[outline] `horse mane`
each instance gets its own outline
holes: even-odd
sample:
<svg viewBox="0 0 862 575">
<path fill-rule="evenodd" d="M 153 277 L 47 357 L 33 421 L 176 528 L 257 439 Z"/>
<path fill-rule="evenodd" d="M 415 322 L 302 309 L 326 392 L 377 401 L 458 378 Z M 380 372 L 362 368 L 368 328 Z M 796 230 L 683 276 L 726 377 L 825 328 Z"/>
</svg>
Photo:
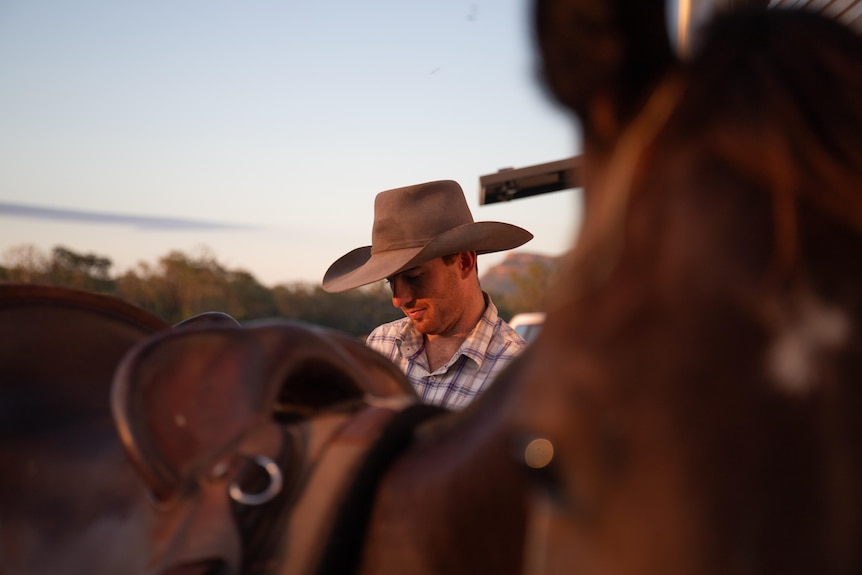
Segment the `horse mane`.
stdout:
<svg viewBox="0 0 862 575">
<path fill-rule="evenodd" d="M 857 233 L 862 232 L 862 56 L 862 39 L 852 30 L 832 20 L 807 11 L 779 10 L 725 15 L 716 19 L 707 29 L 703 46 L 684 67 L 689 93 L 676 125 L 690 132 L 706 129 L 714 139 L 715 153 L 731 167 L 773 194 L 778 257 L 783 268 L 791 267 L 799 241 L 814 224 L 813 211 L 822 210 L 825 216 L 852 228 Z"/>
<path fill-rule="evenodd" d="M 862 220 L 862 42 L 857 32 L 818 14 L 796 10 L 752 10 L 716 16 L 690 58 L 673 62 L 657 35 L 620 39 L 624 32 L 608 33 L 607 49 L 586 63 L 563 34 L 564 25 L 546 22 L 550 15 L 580 2 L 537 5 L 547 81 L 555 96 L 582 117 L 585 139 L 587 203 L 599 204 L 584 224 L 566 281 L 577 287 L 596 274 L 604 278 L 615 255 L 595 252 L 616 249 L 611 236 L 621 230 L 599 229 L 620 226 L 633 191 L 650 187 L 642 178 L 674 183 L 690 191 L 723 177 L 729 189 L 747 188 L 750 195 L 768 198 L 773 241 L 761 284 L 776 287 L 807 267 L 812 278 L 828 278 L 817 287 L 834 291 L 830 269 L 847 278 L 847 272 L 827 259 L 836 243 L 858 247 Z M 655 77 L 642 72 L 630 76 L 627 69 L 643 64 Z M 612 87 L 625 93 L 613 96 L 613 105 L 605 99 Z M 592 70 L 608 66 L 607 79 Z M 602 169 L 611 176 L 592 182 Z M 587 69 L 585 74 L 575 73 L 579 65 Z M 606 54 L 613 54 L 617 63 L 610 63 Z"/>
</svg>

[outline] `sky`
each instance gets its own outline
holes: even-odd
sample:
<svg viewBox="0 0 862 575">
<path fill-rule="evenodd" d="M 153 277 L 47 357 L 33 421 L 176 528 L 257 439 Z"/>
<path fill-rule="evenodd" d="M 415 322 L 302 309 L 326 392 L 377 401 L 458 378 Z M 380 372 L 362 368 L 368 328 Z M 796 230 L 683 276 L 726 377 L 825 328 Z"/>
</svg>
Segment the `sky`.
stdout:
<svg viewBox="0 0 862 575">
<path fill-rule="evenodd" d="M 479 206 L 479 177 L 507 167 L 517 168 L 564 159 L 580 152 L 576 123 L 548 98 L 537 76 L 537 62 L 529 20 L 530 0 L 463 1 L 459 0 L 244 0 L 150 0 L 142 3 L 111 0 L 0 0 L 0 265 L 16 247 L 31 245 L 48 253 L 55 246 L 111 258 L 114 276 L 176 250 L 192 255 L 209 253 L 227 268 L 247 270 L 265 285 L 319 281 L 330 264 L 348 251 L 370 243 L 374 196 L 380 191 L 443 178 L 460 182 L 476 221 L 506 221 L 529 229 L 536 237 L 516 252 L 559 256 L 571 245 L 581 218 L 580 190 L 568 190 L 503 203 Z M 504 254 L 480 255 L 480 269 L 500 262 Z"/>
</svg>

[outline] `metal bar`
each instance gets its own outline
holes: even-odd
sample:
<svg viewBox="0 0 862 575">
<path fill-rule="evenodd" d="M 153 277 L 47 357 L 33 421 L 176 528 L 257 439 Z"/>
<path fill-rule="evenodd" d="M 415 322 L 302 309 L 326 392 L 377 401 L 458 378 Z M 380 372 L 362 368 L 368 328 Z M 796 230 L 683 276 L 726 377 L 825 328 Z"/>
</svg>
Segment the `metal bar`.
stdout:
<svg viewBox="0 0 862 575">
<path fill-rule="evenodd" d="M 480 176 L 480 205 L 495 203 L 546 193 L 580 187 L 580 156 L 516 169 L 512 168 L 502 169 L 493 174 Z"/>
</svg>

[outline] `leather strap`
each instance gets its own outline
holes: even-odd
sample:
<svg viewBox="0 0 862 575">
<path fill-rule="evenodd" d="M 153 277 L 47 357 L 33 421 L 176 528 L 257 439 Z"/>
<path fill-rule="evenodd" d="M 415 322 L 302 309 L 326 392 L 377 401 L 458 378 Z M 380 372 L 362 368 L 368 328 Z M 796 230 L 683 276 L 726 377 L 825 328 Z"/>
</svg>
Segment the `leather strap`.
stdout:
<svg viewBox="0 0 862 575">
<path fill-rule="evenodd" d="M 381 480 L 394 462 L 412 444 L 417 427 L 427 420 L 451 412 L 444 407 L 424 404 L 414 404 L 393 415 L 374 444 L 366 453 L 340 505 L 316 571 L 316 575 L 348 575 L 358 570 L 377 490 Z"/>
<path fill-rule="evenodd" d="M 316 570 L 330 531 L 352 480 L 367 451 L 376 441 L 384 427 L 398 411 L 388 407 L 368 406 L 348 417 L 320 451 L 319 457 L 312 460 L 311 465 L 301 483 L 301 492 L 289 512 L 285 543 L 281 553 L 279 575 L 312 575 Z"/>
</svg>

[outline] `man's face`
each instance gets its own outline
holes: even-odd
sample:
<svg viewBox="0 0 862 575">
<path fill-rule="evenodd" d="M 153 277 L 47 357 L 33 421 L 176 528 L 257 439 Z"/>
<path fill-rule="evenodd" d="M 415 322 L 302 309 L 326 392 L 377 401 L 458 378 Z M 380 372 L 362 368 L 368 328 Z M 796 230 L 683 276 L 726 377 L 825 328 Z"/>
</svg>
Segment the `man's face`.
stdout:
<svg viewBox="0 0 862 575">
<path fill-rule="evenodd" d="M 464 289 L 465 281 L 462 276 L 457 256 L 452 263 L 447 264 L 441 257 L 387 278 L 393 294 L 392 301 L 393 305 L 401 309 L 420 333 L 427 335 L 446 335 L 459 327 L 459 322 L 464 314 Z"/>
</svg>

